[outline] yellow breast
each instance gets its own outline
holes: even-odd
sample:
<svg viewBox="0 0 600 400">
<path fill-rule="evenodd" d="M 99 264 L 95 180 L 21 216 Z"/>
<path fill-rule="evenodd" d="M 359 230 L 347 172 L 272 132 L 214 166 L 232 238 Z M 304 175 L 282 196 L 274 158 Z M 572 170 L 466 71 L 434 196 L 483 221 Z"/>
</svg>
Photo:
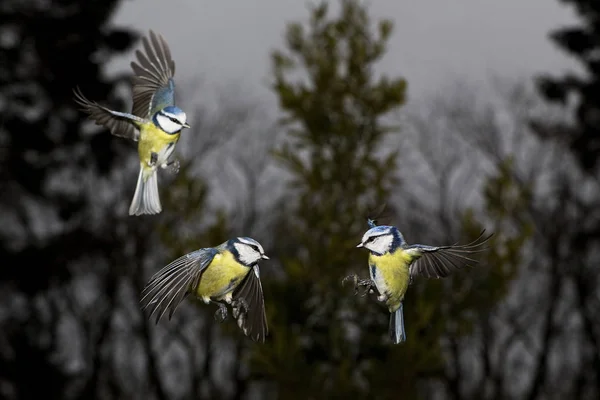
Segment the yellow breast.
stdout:
<svg viewBox="0 0 600 400">
<path fill-rule="evenodd" d="M 171 143 L 176 143 L 179 139 L 181 133 L 172 134 L 168 134 L 151 122 L 140 125 L 140 135 L 138 147 L 138 151 L 140 156 L 140 160 L 145 163 L 149 162 L 152 152 L 159 154 Z"/>
<path fill-rule="evenodd" d="M 232 252 L 224 252 L 216 255 L 203 273 L 196 291 L 197 296 L 201 298 L 212 298 L 219 299 L 228 293 L 232 292 L 251 269 L 239 263 L 233 256 Z"/>
<path fill-rule="evenodd" d="M 385 294 L 388 298 L 387 304 L 391 311 L 395 311 L 401 303 L 408 288 L 409 282 L 409 265 L 413 258 L 401 249 L 397 249 L 394 253 L 388 253 L 381 256 L 370 254 L 369 259 L 370 274 L 378 290 L 381 294 Z"/>
</svg>

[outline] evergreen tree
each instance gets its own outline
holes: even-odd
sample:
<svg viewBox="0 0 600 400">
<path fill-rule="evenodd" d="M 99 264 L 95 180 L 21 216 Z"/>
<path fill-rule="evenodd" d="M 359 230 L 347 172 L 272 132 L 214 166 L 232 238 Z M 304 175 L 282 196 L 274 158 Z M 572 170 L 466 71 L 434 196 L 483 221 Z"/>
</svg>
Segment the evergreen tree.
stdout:
<svg viewBox="0 0 600 400">
<path fill-rule="evenodd" d="M 285 116 L 283 122 L 288 126 L 289 139 L 274 155 L 291 174 L 291 195 L 285 199 L 276 235 L 277 257 L 283 271 L 282 280 L 264 280 L 270 327 L 269 346 L 255 346 L 250 376 L 272 383 L 275 394 L 287 398 L 347 397 L 358 398 L 414 398 L 424 390 L 420 384 L 433 380 L 442 380 L 448 375 L 441 343 L 443 338 L 457 338 L 471 333 L 476 315 L 485 314 L 503 297 L 514 274 L 513 253 L 494 253 L 483 259 L 480 272 L 468 271 L 457 279 L 423 280 L 412 286 L 405 302 L 408 342 L 392 346 L 387 331 L 389 312 L 372 297 L 354 296 L 352 287 L 342 287 L 340 279 L 352 272 L 368 277 L 367 253 L 355 248 L 367 228 L 366 216 L 383 203 L 388 202 L 386 223 L 396 224 L 393 216 L 398 213 L 389 203 L 390 193 L 398 188 L 396 152 L 386 149 L 387 140 L 400 131 L 385 123 L 385 116 L 403 105 L 406 97 L 406 82 L 403 78 L 376 77 L 373 66 L 383 57 L 393 26 L 389 20 L 380 21 L 374 34 L 366 8 L 360 1 L 342 0 L 338 17 L 328 17 L 327 3 L 312 8 L 309 29 L 298 23 L 288 25 L 285 51 L 273 52 L 274 88 Z M 465 221 L 463 241 L 477 235 L 482 227 L 469 214 L 448 216 L 459 226 Z M 491 270 L 491 262 L 501 263 L 500 270 Z M 474 285 L 480 290 L 468 291 Z M 458 238 L 447 237 L 452 242 Z"/>
<path fill-rule="evenodd" d="M 0 6 L 0 145 L 0 210 L 1 214 L 0 240 L 2 308 L 0 366 L 0 397 L 64 399 L 74 394 L 72 385 L 78 377 L 78 388 L 88 400 L 100 389 L 96 387 L 98 366 L 90 362 L 81 375 L 72 371 L 63 357 L 66 343 L 73 343 L 75 336 L 61 334 L 68 319 L 69 296 L 66 292 L 77 260 L 90 259 L 115 261 L 121 244 L 108 219 L 100 227 L 97 223 L 106 213 L 107 208 L 97 208 L 104 197 L 103 180 L 123 164 L 118 161 L 129 149 L 125 142 L 116 140 L 107 132 L 91 134 L 83 129 L 86 117 L 76 109 L 71 90 L 77 85 L 85 85 L 86 92 L 94 98 L 110 100 L 116 110 L 125 105 L 117 100 L 113 92 L 121 78 L 109 81 L 101 71 L 102 61 L 129 48 L 135 36 L 127 30 L 107 27 L 107 22 L 119 1 L 68 1 L 55 2 L 6 0 Z M 79 328 L 94 340 L 101 327 L 86 325 L 83 319 Z M 96 354 L 93 344 L 87 353 L 92 360 Z M 103 308 L 94 310 L 96 316 L 103 316 Z"/>
<path fill-rule="evenodd" d="M 283 209 L 277 232 L 277 255 L 285 274 L 283 281 L 267 281 L 265 291 L 270 324 L 269 346 L 256 347 L 253 372 L 255 377 L 264 377 L 275 383 L 277 395 L 294 398 L 361 396 L 375 383 L 377 376 L 368 377 L 374 357 L 385 359 L 389 348 L 383 339 L 387 334 L 387 314 L 370 301 L 353 296 L 353 288 L 342 288 L 341 279 L 352 271 L 366 271 L 366 254 L 354 249 L 367 228 L 366 214 L 384 201 L 397 181 L 394 177 L 396 172 L 395 151 L 381 156 L 383 142 L 394 130 L 384 125 L 382 118 L 405 103 L 406 83 L 402 78 L 376 77 L 373 68 L 383 55 L 392 30 L 392 23 L 388 20 L 379 21 L 375 34 L 366 9 L 358 1 L 343 0 L 338 17 L 329 18 L 327 3 L 312 8 L 309 29 L 298 23 L 288 25 L 286 36 L 287 51 L 276 51 L 272 54 L 274 78 L 273 88 L 286 117 L 283 122 L 289 127 L 289 141 L 275 152 L 275 156 L 292 175 L 291 195 Z"/>
<path fill-rule="evenodd" d="M 86 2 L 66 1 L 48 8 L 44 1 L 31 2 L 7 1 L 0 9 L 2 17 L 1 28 L 8 38 L 3 43 L 0 68 L 0 92 L 4 100 L 0 128 L 2 151 L 0 166 L 4 209 L 14 218 L 7 221 L 18 226 L 15 232 L 3 226 L 1 254 L 7 265 L 21 265 L 20 269 L 3 269 L 2 273 L 24 285 L 21 289 L 31 293 L 43 289 L 51 281 L 50 276 L 61 279 L 65 262 L 93 246 L 96 239 L 101 243 L 108 238 L 91 238 L 94 234 L 85 229 L 90 225 L 80 220 L 88 211 L 89 202 L 93 200 L 87 185 L 94 174 L 102 178 L 108 176 L 128 147 L 124 141 L 117 141 L 104 131 L 90 136 L 82 127 L 88 120 L 77 110 L 72 91 L 76 85 L 84 85 L 92 98 L 111 99 L 115 109 L 123 109 L 124 103 L 116 100 L 113 91 L 122 78 L 108 80 L 101 73 L 101 64 L 94 60 L 100 56 L 104 59 L 128 49 L 134 41 L 133 33 L 125 30 L 109 29 L 105 25 L 118 2 Z"/>
<path fill-rule="evenodd" d="M 598 247 L 600 243 L 600 217 L 596 211 L 600 208 L 600 189 L 598 161 L 600 157 L 600 24 L 600 2 L 587 0 L 562 0 L 574 8 L 580 20 L 578 26 L 562 27 L 551 33 L 551 39 L 563 50 L 580 62 L 586 71 L 585 75 L 567 74 L 559 78 L 543 75 L 538 80 L 540 92 L 549 100 L 560 105 L 572 105 L 571 99 L 576 100 L 573 118 L 550 122 L 546 119 L 534 119 L 531 126 L 539 136 L 549 139 L 561 148 L 565 142 L 569 149 L 561 163 L 567 170 L 558 175 L 555 184 L 558 188 L 552 199 L 561 207 L 557 210 L 549 204 L 546 209 L 553 211 L 563 219 L 560 230 L 552 237 L 548 237 L 548 241 L 558 237 L 560 241 L 560 250 L 550 252 L 558 281 L 565 281 L 566 276 L 574 284 L 576 300 L 574 310 L 582 319 L 581 345 L 583 354 L 579 363 L 580 367 L 571 386 L 575 397 L 594 398 L 600 394 L 600 327 L 596 311 L 600 305 L 597 294 L 600 277 L 598 270 Z M 542 370 L 537 375 L 537 384 L 532 387 L 532 394 L 540 393 L 544 388 L 546 373 Z M 550 211 L 544 210 L 544 215 L 551 219 Z M 576 160 L 577 166 L 571 166 L 571 159 Z"/>
<path fill-rule="evenodd" d="M 567 142 L 584 170 L 592 174 L 597 173 L 598 158 L 600 157 L 600 39 L 600 26 L 597 22 L 600 18 L 600 2 L 587 0 L 560 0 L 574 7 L 581 20 L 581 26 L 563 27 L 552 32 L 551 39 L 560 48 L 579 61 L 584 67 L 586 71 L 586 76 L 577 76 L 571 73 L 559 78 L 546 75 L 540 78 L 539 85 L 541 91 L 547 99 L 555 102 L 566 103 L 571 95 L 577 95 L 577 106 L 575 114 L 576 124 L 570 125 L 566 124 L 547 126 L 542 121 L 535 121 L 534 126 L 537 133 L 544 137 L 553 137 Z"/>
</svg>

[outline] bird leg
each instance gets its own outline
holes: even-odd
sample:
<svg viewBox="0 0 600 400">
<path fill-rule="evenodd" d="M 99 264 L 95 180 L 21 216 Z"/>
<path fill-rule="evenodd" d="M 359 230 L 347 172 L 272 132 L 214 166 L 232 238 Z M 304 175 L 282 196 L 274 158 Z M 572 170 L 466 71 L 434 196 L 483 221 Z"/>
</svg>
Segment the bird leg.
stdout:
<svg viewBox="0 0 600 400">
<path fill-rule="evenodd" d="M 233 312 L 233 316 L 237 319 L 240 314 L 247 314 L 248 310 L 249 310 L 249 306 L 247 302 L 244 298 L 240 298 L 233 300 L 231 303 Z"/>
<path fill-rule="evenodd" d="M 219 322 L 223 322 L 227 319 L 228 313 L 226 305 L 222 303 L 214 302 L 218 305 L 219 309 L 215 312 L 214 318 Z"/>
<path fill-rule="evenodd" d="M 374 282 L 370 279 L 362 279 L 364 280 L 359 280 L 357 284 L 359 286 L 363 286 L 365 287 L 365 291 L 363 293 L 362 297 L 364 297 L 368 295 L 369 294 L 375 293 L 376 287 Z"/>
<path fill-rule="evenodd" d="M 151 167 L 157 166 L 156 165 L 158 161 L 158 154 L 155 152 L 151 152 L 149 164 L 150 168 Z"/>
<path fill-rule="evenodd" d="M 374 293 L 374 289 L 376 289 L 374 282 L 370 279 L 364 279 L 360 280 L 356 274 L 352 274 L 345 277 L 342 281 L 342 285 L 344 285 L 346 281 L 351 281 L 354 283 L 354 287 L 355 291 L 354 295 L 358 295 L 360 285 L 365 287 L 365 291 L 362 296 L 365 296 L 370 293 Z"/>
<path fill-rule="evenodd" d="M 164 169 L 169 168 L 169 171 L 174 174 L 178 174 L 180 169 L 180 163 L 178 159 L 171 160 L 173 161 L 163 163 L 161 166 Z"/>
</svg>

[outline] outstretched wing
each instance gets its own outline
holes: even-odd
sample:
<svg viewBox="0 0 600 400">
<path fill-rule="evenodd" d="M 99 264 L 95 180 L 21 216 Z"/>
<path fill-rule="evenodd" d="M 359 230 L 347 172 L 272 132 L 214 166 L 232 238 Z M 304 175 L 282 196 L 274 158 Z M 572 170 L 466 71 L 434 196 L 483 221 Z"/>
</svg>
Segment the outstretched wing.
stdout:
<svg viewBox="0 0 600 400">
<path fill-rule="evenodd" d="M 203 272 L 213 259 L 218 252 L 216 248 L 204 248 L 185 255 L 172 262 L 163 268 L 154 275 L 142 291 L 142 309 L 150 309 L 149 319 L 157 312 L 156 322 L 157 324 L 164 314 L 169 310 L 169 320 L 177 308 L 190 291 L 196 287 Z"/>
<path fill-rule="evenodd" d="M 434 278 L 447 277 L 453 270 L 476 264 L 478 261 L 468 256 L 472 254 L 487 250 L 488 248 L 480 247 L 494 235 L 492 233 L 483 240 L 484 229 L 477 238 L 470 243 L 463 245 L 440 246 L 436 247 L 416 244 L 407 246 L 404 250 L 417 256 L 421 256 L 410 266 L 410 275 L 411 279 L 418 275 L 424 276 L 428 278 L 436 277 Z"/>
<path fill-rule="evenodd" d="M 150 31 L 149 36 L 142 39 L 144 52 L 137 50 L 136 55 L 139 63 L 131 62 L 131 66 L 135 74 L 133 78 L 133 114 L 142 118 L 149 119 L 158 111 L 167 106 L 174 105 L 174 95 L 175 85 L 173 79 L 175 71 L 175 63 L 171 56 L 170 50 L 166 42 L 162 36 Z"/>
<path fill-rule="evenodd" d="M 95 121 L 97 125 L 102 125 L 109 129 L 113 135 L 122 137 L 137 141 L 139 137 L 138 124 L 145 122 L 141 119 L 132 115 L 111 110 L 87 99 L 82 93 L 80 89 L 76 88 L 74 92 L 76 103 L 82 107 L 81 111 L 86 112 Z"/>
<path fill-rule="evenodd" d="M 232 294 L 232 300 L 244 299 L 248 307 L 247 313 L 240 312 L 237 316 L 237 322 L 239 327 L 243 330 L 244 334 L 248 336 L 255 341 L 264 342 L 268 331 L 262 287 L 259 275 L 259 267 L 256 265 L 246 276 L 242 282 L 236 288 Z M 234 308 L 234 317 L 237 311 Z"/>
</svg>

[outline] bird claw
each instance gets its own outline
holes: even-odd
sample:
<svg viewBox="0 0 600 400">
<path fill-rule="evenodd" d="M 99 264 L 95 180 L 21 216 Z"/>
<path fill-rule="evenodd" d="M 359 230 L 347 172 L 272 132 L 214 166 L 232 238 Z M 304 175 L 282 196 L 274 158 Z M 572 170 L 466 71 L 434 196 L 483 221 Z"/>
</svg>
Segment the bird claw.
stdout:
<svg viewBox="0 0 600 400">
<path fill-rule="evenodd" d="M 365 279 L 363 280 L 358 281 L 358 285 L 356 290 L 358 293 L 358 286 L 363 286 L 365 287 L 365 291 L 363 293 L 361 297 L 365 297 L 369 294 L 372 294 L 376 292 L 374 290 L 375 286 L 374 282 L 370 279 Z"/>
<path fill-rule="evenodd" d="M 167 163 L 164 163 L 162 166 L 163 169 L 168 168 L 171 173 L 175 174 L 175 175 L 179 173 L 180 169 L 180 164 L 179 160 L 176 159 L 172 161 Z"/>
<path fill-rule="evenodd" d="M 219 308 L 215 313 L 214 318 L 219 322 L 223 322 L 227 319 L 228 313 L 227 308 L 224 304 L 220 304 L 221 303 L 218 304 Z"/>
<path fill-rule="evenodd" d="M 233 316 L 237 319 L 239 315 L 243 314 L 247 314 L 249 309 L 249 306 L 246 300 L 242 298 L 238 298 L 240 299 L 233 300 L 231 304 L 233 312 Z"/>
<path fill-rule="evenodd" d="M 356 274 L 352 274 L 345 277 L 342 281 L 342 286 L 348 281 L 352 281 L 354 284 L 354 291 L 355 289 L 354 295 L 357 295 L 361 286 L 365 286 L 365 292 L 360 296 L 364 297 L 369 294 L 374 292 L 375 287 L 374 282 L 370 279 L 366 279 L 360 280 Z"/>
</svg>

